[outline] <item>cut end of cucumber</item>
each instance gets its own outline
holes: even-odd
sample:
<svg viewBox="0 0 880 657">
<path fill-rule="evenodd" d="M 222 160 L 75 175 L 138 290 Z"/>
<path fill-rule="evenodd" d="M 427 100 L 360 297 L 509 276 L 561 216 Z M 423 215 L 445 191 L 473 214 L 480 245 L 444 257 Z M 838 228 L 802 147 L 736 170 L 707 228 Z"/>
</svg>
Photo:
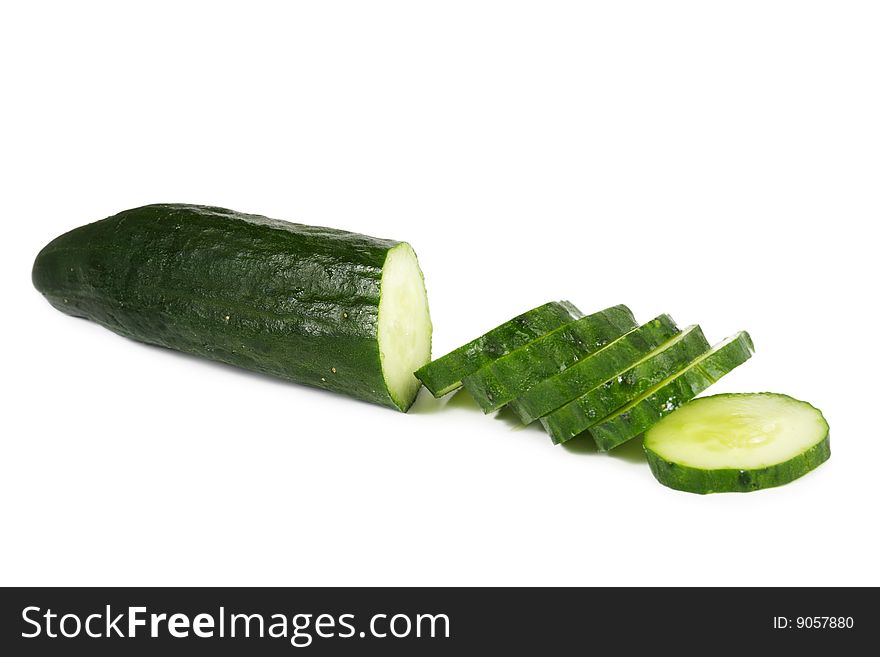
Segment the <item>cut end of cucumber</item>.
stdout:
<svg viewBox="0 0 880 657">
<path fill-rule="evenodd" d="M 755 490 L 783 484 L 801 476 L 826 460 L 830 454 L 828 443 L 829 427 L 821 412 L 810 404 L 777 393 L 742 393 L 717 395 L 694 400 L 663 419 L 646 433 L 644 446 L 654 473 L 661 482 L 673 488 L 699 493 Z"/>
<path fill-rule="evenodd" d="M 384 380 L 390 396 L 400 410 L 407 411 L 415 399 L 421 384 L 412 373 L 430 361 L 431 350 L 432 326 L 423 276 L 415 253 L 408 243 L 400 243 L 388 252 L 383 268 L 378 313 L 377 335 Z"/>
</svg>

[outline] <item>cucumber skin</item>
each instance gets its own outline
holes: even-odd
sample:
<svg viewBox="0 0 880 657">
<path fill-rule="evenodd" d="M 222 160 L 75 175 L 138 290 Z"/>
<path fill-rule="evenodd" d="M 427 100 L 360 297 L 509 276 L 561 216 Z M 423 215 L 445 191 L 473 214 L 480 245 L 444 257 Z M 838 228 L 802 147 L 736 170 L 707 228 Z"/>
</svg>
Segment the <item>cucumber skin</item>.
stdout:
<svg viewBox="0 0 880 657">
<path fill-rule="evenodd" d="M 473 374 L 463 379 L 463 385 L 486 414 L 496 411 L 534 385 L 600 349 L 637 326 L 631 311 L 624 305 L 617 305 L 571 322 L 496 361 L 485 366 Z"/>
<path fill-rule="evenodd" d="M 34 285 L 54 307 L 70 315 L 90 319 L 123 336 L 342 394 L 405 411 L 393 401 L 384 381 L 377 340 L 377 322 L 382 270 L 388 251 L 400 243 L 328 228 L 305 226 L 213 207 L 179 204 L 156 204 L 133 209 L 73 230 L 53 240 L 36 256 L 32 276 Z"/>
<path fill-rule="evenodd" d="M 701 328 L 697 325 L 675 345 L 657 354 L 649 360 L 637 364 L 630 368 L 618 378 L 612 379 L 586 392 L 581 396 L 539 420 L 555 445 L 564 443 L 585 431 L 591 426 L 625 405 L 671 374 L 682 369 L 695 358 L 709 350 L 710 346 L 703 334 Z"/>
<path fill-rule="evenodd" d="M 679 332 L 677 325 L 670 316 L 665 314 L 651 320 L 598 351 L 559 373 L 540 382 L 508 404 L 524 424 L 528 424 L 548 414 L 582 394 L 605 381 L 616 373 L 627 369 L 642 357 Z M 614 351 L 604 356 L 602 351 Z"/>
<path fill-rule="evenodd" d="M 685 368 L 666 384 L 637 403 L 627 411 L 611 416 L 590 427 L 589 431 L 600 451 L 608 451 L 644 432 L 661 419 L 695 397 L 725 375 L 750 358 L 754 350 L 753 342 L 747 332 L 742 332 L 735 340 L 697 364 Z"/>
<path fill-rule="evenodd" d="M 743 470 L 730 468 L 710 470 L 685 466 L 667 460 L 649 448 L 647 442 L 643 445 L 651 472 L 660 483 L 672 489 L 698 494 L 705 494 L 729 492 L 747 492 L 780 486 L 789 483 L 815 469 L 830 458 L 830 432 L 828 424 L 820 410 L 810 405 L 822 419 L 825 426 L 825 435 L 823 439 L 802 453 L 787 461 L 764 468 L 751 470 Z M 723 393 L 712 397 L 736 397 L 741 395 L 754 393 Z M 778 393 L 767 393 L 776 396 L 789 397 Z"/>
<path fill-rule="evenodd" d="M 432 361 L 416 371 L 415 375 L 435 397 L 439 398 L 460 387 L 462 378 L 475 372 L 485 365 L 538 338 L 546 333 L 582 316 L 581 312 L 569 301 L 555 301 L 546 303 L 519 315 L 466 344 Z"/>
<path fill-rule="evenodd" d="M 784 485 L 800 477 L 814 469 L 830 458 L 830 436 L 826 435 L 824 439 L 803 453 L 784 463 L 757 470 L 722 469 L 714 470 L 706 470 L 691 468 L 667 461 L 645 446 L 647 460 L 652 473 L 661 484 L 673 489 L 699 494 L 706 494 L 726 492 L 747 492 Z"/>
</svg>

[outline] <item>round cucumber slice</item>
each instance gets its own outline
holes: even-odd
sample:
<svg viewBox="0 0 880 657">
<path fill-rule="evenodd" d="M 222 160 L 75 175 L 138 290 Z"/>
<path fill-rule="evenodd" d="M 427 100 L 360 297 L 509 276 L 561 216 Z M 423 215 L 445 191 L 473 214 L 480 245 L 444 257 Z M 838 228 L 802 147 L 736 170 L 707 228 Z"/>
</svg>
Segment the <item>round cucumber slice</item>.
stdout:
<svg viewBox="0 0 880 657">
<path fill-rule="evenodd" d="M 785 395 L 773 393 L 741 393 L 715 395 L 693 400 L 665 417 L 646 432 L 644 446 L 652 472 L 660 483 L 675 489 L 702 494 L 718 492 L 746 492 L 782 485 L 798 478 L 817 467 L 830 457 L 829 426 L 821 412 L 810 404 Z"/>
</svg>

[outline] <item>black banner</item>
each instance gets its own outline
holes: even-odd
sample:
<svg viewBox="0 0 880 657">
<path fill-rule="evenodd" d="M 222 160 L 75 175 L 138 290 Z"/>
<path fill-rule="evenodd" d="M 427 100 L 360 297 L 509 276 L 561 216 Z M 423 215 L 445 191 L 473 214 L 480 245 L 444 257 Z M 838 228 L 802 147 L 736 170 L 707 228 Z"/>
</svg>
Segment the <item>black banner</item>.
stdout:
<svg viewBox="0 0 880 657">
<path fill-rule="evenodd" d="M 94 655 L 149 654 L 176 655 L 211 654 L 339 654 L 441 655 L 464 649 L 546 654 L 613 646 L 615 654 L 627 654 L 655 642 L 661 652 L 702 655 L 732 652 L 807 649 L 855 650 L 873 635 L 878 616 L 873 589 L 570 588 L 442 589 L 410 588 L 46 588 L 2 589 L 0 653 L 7 655 L 89 654 Z"/>
</svg>

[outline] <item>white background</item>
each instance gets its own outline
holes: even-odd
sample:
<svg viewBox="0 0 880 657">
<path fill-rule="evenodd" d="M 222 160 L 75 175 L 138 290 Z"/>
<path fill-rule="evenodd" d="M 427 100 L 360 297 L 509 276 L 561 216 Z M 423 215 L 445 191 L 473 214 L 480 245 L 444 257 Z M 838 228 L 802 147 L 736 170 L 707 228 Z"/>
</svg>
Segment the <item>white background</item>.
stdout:
<svg viewBox="0 0 880 657">
<path fill-rule="evenodd" d="M 876 2 L 761 2 L 732 3 L 284 2 L 9 3 L 0 14 L 3 357 L 0 583 L 7 584 L 233 585 L 660 584 L 878 585 L 878 395 L 876 222 L 880 216 L 880 20 Z M 824 410 L 832 428 L 833 459 L 805 478 L 775 491 L 702 497 L 669 490 L 654 482 L 636 443 L 611 456 L 553 446 L 539 428 L 517 429 L 508 416 L 484 417 L 463 394 L 438 403 L 424 393 L 408 415 L 137 344 L 53 310 L 30 285 L 30 266 L 38 250 L 59 232 L 151 201 L 203 203 L 410 241 L 419 253 L 430 296 L 436 356 L 546 299 L 569 298 L 589 312 L 623 301 L 644 321 L 666 310 L 682 325 L 699 321 L 712 342 L 745 327 L 756 341 L 757 355 L 713 391 L 780 391 L 810 401 Z"/>
</svg>

